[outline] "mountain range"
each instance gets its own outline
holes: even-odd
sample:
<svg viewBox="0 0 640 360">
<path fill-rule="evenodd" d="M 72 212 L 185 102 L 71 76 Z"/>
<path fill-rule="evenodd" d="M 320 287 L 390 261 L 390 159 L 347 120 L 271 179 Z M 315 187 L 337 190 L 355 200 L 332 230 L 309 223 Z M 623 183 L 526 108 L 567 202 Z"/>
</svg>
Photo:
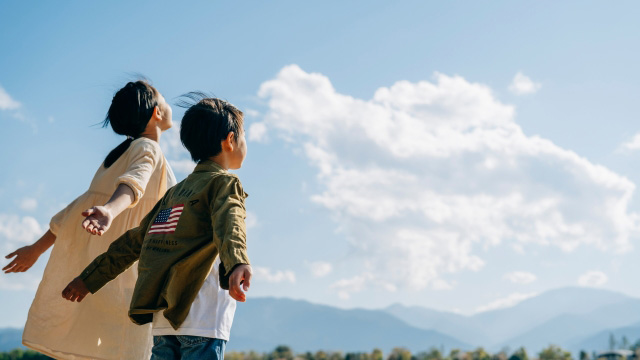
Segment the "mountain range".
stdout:
<svg viewBox="0 0 640 360">
<path fill-rule="evenodd" d="M 407 307 L 400 305 L 392 305 L 384 310 L 416 328 L 434 329 L 475 346 L 481 346 L 494 351 L 507 347 L 511 349 L 522 346 L 537 352 L 550 344 L 560 345 L 574 351 L 584 350 L 595 351 L 602 350 L 608 347 L 608 334 L 616 329 L 629 326 L 640 321 L 640 300 L 615 292 L 590 288 L 569 287 L 549 291 L 521 302 L 513 307 L 484 312 L 471 316 L 465 316 L 418 307 Z M 585 338 L 603 331 L 607 332 L 605 345 L 585 342 Z M 640 337 L 634 337 L 634 342 Z"/>
<path fill-rule="evenodd" d="M 415 353 L 435 347 L 445 351 L 455 348 L 471 350 L 481 346 L 493 353 L 509 347 L 512 351 L 523 345 L 531 355 L 552 343 L 576 353 L 582 349 L 589 352 L 607 350 L 611 333 L 618 341 L 625 337 L 633 344 L 640 339 L 640 300 L 620 293 L 596 289 L 571 287 L 552 290 L 521 302 L 513 307 L 484 312 L 468 316 L 421 307 L 396 304 L 380 310 L 343 309 L 296 300 L 281 298 L 255 298 L 238 305 L 227 351 L 270 351 L 279 345 L 288 345 L 296 352 L 316 351 L 369 352 L 377 347 L 388 353 L 393 347 L 405 347 Z M 20 329 L 0 329 L 0 352 L 20 346 Z"/>
</svg>

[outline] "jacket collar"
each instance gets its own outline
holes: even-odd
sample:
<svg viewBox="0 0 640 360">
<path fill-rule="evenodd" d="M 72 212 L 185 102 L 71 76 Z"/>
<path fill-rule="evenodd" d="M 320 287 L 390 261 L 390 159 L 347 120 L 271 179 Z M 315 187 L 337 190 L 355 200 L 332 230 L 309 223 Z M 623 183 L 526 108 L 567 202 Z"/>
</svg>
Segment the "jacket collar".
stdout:
<svg viewBox="0 0 640 360">
<path fill-rule="evenodd" d="M 195 173 L 198 172 L 226 172 L 226 170 L 221 166 L 213 161 L 209 160 L 205 160 L 198 163 L 193 172 Z"/>
</svg>

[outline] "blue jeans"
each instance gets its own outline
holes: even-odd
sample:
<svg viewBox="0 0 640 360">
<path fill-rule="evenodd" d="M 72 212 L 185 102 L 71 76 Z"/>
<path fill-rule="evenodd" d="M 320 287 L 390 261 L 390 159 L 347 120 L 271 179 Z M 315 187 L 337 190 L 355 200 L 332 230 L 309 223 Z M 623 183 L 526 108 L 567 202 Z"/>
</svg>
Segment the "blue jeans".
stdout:
<svg viewBox="0 0 640 360">
<path fill-rule="evenodd" d="M 153 336 L 153 345 L 151 360 L 171 360 L 175 359 L 192 360 L 203 359 L 220 360 L 224 360 L 224 352 L 227 340 L 206 337 L 179 335 L 166 335 L 164 336 Z"/>
</svg>

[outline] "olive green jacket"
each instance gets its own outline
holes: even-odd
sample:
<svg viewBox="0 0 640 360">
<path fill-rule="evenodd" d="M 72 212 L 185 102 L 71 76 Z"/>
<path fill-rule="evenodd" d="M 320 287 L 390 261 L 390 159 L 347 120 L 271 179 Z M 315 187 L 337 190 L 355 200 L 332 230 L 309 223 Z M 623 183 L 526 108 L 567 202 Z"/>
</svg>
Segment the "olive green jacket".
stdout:
<svg viewBox="0 0 640 360">
<path fill-rule="evenodd" d="M 164 315 L 176 330 L 186 318 L 193 301 L 210 271 L 215 258 L 219 255 L 222 263 L 220 274 L 228 277 L 235 266 L 241 264 L 249 264 L 246 248 L 245 206 L 244 201 L 247 196 L 238 178 L 211 161 L 204 161 L 197 165 L 192 174 L 169 190 L 137 227 L 128 231 L 112 243 L 106 252 L 97 257 L 79 276 L 93 294 L 138 260 L 138 276 L 131 302 L 129 316 L 134 323 L 141 325 L 152 321 L 154 312 L 164 309 Z"/>
</svg>

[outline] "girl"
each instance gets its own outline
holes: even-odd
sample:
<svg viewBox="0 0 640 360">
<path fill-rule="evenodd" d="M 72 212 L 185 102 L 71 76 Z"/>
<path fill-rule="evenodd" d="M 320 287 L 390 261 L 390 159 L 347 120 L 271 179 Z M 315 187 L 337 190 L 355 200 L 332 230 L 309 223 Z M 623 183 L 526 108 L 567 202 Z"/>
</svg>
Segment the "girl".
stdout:
<svg viewBox="0 0 640 360">
<path fill-rule="evenodd" d="M 137 326 L 128 319 L 127 312 L 137 276 L 137 266 L 133 266 L 102 289 L 100 293 L 78 304 L 72 304 L 61 297 L 60 290 L 97 256 L 105 251 L 113 240 L 129 229 L 135 227 L 165 193 L 166 189 L 177 182 L 158 144 L 162 132 L 172 127 L 172 110 L 161 94 L 145 81 L 130 82 L 115 94 L 103 125 L 110 124 L 115 132 L 129 138 L 110 152 L 96 173 L 88 190 L 52 218 L 49 230 L 34 244 L 17 250 L 6 257 L 15 259 L 3 269 L 6 273 L 27 271 L 40 255 L 55 243 L 34 300 L 31 306 L 23 335 L 23 345 L 53 357 L 67 359 L 146 359 L 150 358 L 151 340 L 150 326 Z M 102 236 L 93 239 L 90 234 Z"/>
</svg>

